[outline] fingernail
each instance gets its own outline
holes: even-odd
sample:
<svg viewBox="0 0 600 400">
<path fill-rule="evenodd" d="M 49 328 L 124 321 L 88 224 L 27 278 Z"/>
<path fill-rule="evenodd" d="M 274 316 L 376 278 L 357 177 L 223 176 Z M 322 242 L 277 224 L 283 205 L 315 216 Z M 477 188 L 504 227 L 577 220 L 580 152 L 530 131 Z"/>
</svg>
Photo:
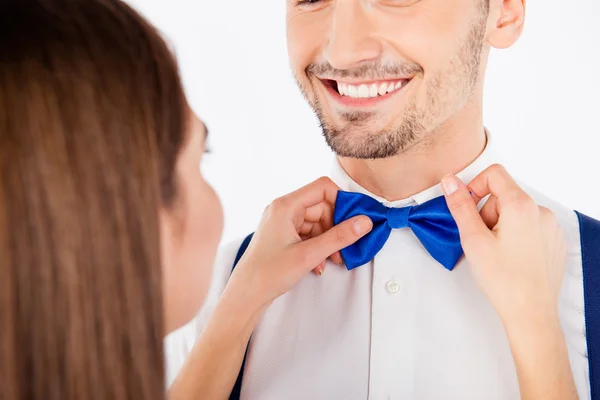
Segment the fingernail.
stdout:
<svg viewBox="0 0 600 400">
<path fill-rule="evenodd" d="M 446 195 L 451 195 L 457 191 L 459 186 L 458 183 L 457 179 L 454 175 L 450 175 L 445 177 L 442 179 L 442 186 L 444 191 Z"/>
<path fill-rule="evenodd" d="M 353 222 L 353 227 L 355 234 L 359 235 L 363 234 L 367 232 L 371 229 L 372 225 L 372 221 L 367 217 L 361 217 L 357 219 Z"/>
<path fill-rule="evenodd" d="M 317 272 L 318 276 L 322 276 L 322 275 L 324 271 L 324 267 L 319 267 L 316 272 Z"/>
</svg>

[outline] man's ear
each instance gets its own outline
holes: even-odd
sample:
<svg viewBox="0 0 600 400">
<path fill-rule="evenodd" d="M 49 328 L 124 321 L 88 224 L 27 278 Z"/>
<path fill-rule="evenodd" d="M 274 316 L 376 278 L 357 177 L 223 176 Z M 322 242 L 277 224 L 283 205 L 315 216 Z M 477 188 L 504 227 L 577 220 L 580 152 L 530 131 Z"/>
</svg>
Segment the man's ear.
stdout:
<svg viewBox="0 0 600 400">
<path fill-rule="evenodd" d="M 520 37 L 523 31 L 526 9 L 526 0 L 490 0 L 490 9 L 487 30 L 487 41 L 493 48 L 502 49 L 508 48 L 515 44 Z"/>
</svg>

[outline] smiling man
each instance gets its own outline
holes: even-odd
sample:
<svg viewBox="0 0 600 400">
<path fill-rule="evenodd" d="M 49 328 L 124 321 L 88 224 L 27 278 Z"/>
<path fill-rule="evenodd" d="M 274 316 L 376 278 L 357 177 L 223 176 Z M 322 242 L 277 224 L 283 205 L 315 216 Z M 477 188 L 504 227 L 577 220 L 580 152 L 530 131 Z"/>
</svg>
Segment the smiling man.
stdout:
<svg viewBox="0 0 600 400">
<path fill-rule="evenodd" d="M 439 183 L 446 174 L 456 174 L 467 183 L 496 161 L 492 136 L 483 128 L 483 81 L 490 49 L 511 47 L 523 30 L 526 0 L 287 0 L 287 29 L 289 57 L 299 87 L 318 116 L 327 142 L 337 156 L 330 176 L 344 191 L 362 193 L 393 209 L 421 205 L 442 195 Z M 250 343 L 241 381 L 241 399 L 426 399 L 495 400 L 520 398 L 518 380 L 506 333 L 496 312 L 476 284 L 465 259 L 446 269 L 428 252 L 410 229 L 394 229 L 380 251 L 367 263 L 351 270 L 329 263 L 321 275 L 308 276 L 294 290 L 278 299 L 266 312 Z M 554 211 L 566 237 L 569 252 L 560 305 L 561 323 L 567 342 L 572 371 L 580 399 L 590 399 L 590 371 L 588 367 L 580 226 L 577 214 L 527 187 L 535 202 Z M 236 242 L 221 255 L 207 306 L 193 324 L 198 336 L 227 281 L 241 242 Z M 182 334 L 169 342 L 170 371 L 173 376 L 193 344 L 193 338 L 185 339 Z"/>
<path fill-rule="evenodd" d="M 488 11 L 487 0 L 459 2 L 416 1 L 412 0 L 366 1 L 319 1 L 301 2 L 288 8 L 288 44 L 295 75 L 302 91 L 319 116 L 327 142 L 340 157 L 367 159 L 381 159 L 396 156 L 427 139 L 431 142 L 433 132 L 454 125 L 453 131 L 464 131 L 464 122 L 469 121 L 471 130 L 481 131 L 480 104 L 476 102 L 467 105 L 468 100 L 477 100 L 480 96 L 479 77 L 483 75 L 488 49 L 482 46 L 486 33 Z M 510 32 L 498 31 L 488 34 L 488 41 L 498 47 L 506 46 L 516 39 L 521 29 L 522 15 L 516 10 L 511 22 Z M 472 145 L 481 149 L 482 142 Z"/>
</svg>

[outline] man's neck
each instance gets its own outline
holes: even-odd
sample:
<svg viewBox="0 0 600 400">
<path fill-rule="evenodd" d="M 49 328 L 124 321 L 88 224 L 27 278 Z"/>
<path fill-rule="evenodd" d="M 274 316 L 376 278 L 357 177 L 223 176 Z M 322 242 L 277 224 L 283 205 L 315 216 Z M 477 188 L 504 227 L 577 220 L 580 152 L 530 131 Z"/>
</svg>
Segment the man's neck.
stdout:
<svg viewBox="0 0 600 400">
<path fill-rule="evenodd" d="M 415 146 L 401 154 L 390 158 L 373 160 L 363 160 L 347 158 L 339 158 L 341 166 L 352 179 L 368 191 L 389 201 L 405 199 L 439 183 L 445 175 L 458 173 L 475 161 L 485 148 L 487 139 L 481 118 L 475 118 L 472 123 L 452 125 L 448 124 L 437 131 L 430 133 L 431 139 Z"/>
</svg>

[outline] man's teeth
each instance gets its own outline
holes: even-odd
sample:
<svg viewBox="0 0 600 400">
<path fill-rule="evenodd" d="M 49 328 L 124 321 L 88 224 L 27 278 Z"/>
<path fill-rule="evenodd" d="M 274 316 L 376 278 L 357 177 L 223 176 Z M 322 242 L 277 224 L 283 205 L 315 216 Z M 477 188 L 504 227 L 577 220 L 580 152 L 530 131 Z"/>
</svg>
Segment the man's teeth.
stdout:
<svg viewBox="0 0 600 400">
<path fill-rule="evenodd" d="M 392 81 L 394 82 L 389 82 L 355 85 L 337 82 L 338 91 L 340 95 L 355 98 L 373 98 L 385 95 L 401 88 L 405 81 Z"/>
</svg>

